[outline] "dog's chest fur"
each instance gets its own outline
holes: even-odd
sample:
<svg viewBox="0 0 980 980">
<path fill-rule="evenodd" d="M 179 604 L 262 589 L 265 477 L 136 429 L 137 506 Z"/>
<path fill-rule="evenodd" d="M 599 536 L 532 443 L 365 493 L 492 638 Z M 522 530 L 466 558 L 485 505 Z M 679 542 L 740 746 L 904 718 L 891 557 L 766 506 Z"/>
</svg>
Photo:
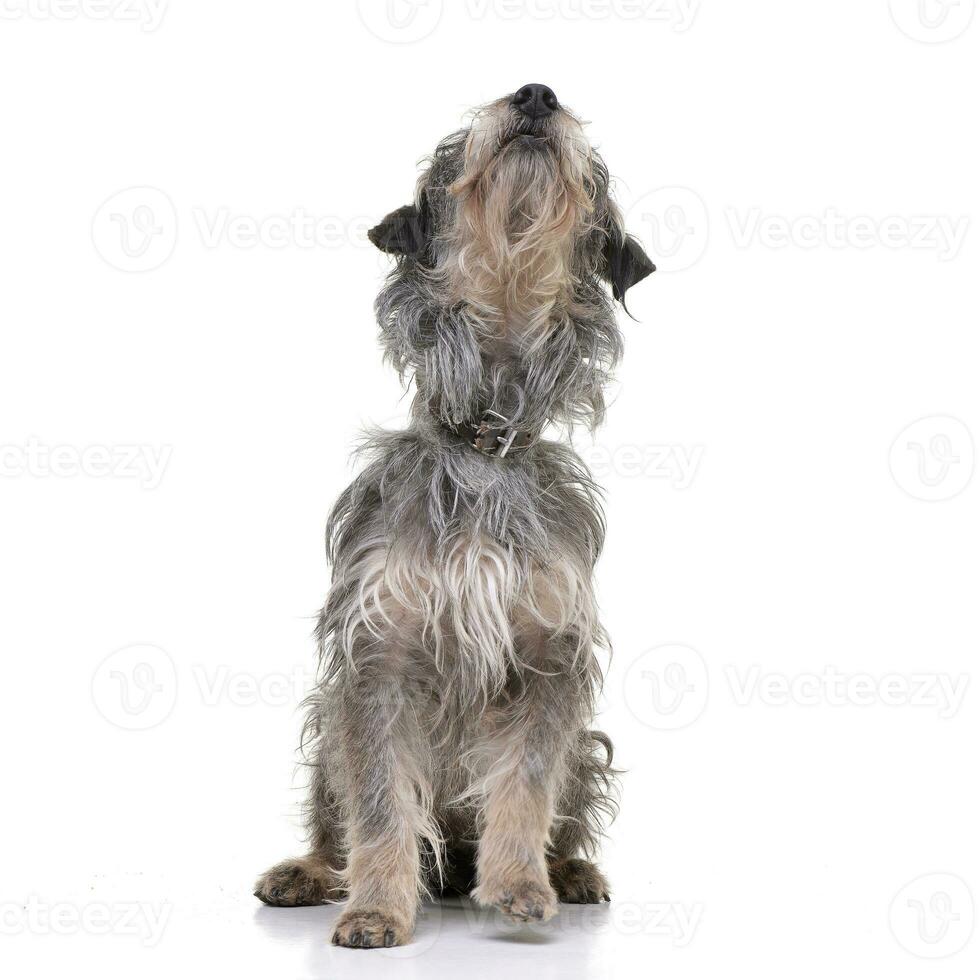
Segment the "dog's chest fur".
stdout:
<svg viewBox="0 0 980 980">
<path fill-rule="evenodd" d="M 590 575 L 602 542 L 603 526 L 593 485 L 580 461 L 563 444 L 541 441 L 519 460 L 492 460 L 460 444 L 450 445 L 436 426 L 399 433 L 376 432 L 366 449 L 372 460 L 337 505 L 330 523 L 335 565 L 346 573 L 332 591 L 322 626 L 334 635 L 353 637 L 344 647 L 353 652 L 355 631 L 367 629 L 373 636 L 399 639 L 394 656 L 414 658 L 439 668 L 427 675 L 466 689 L 473 696 L 500 688 L 510 669 L 534 659 L 533 646 L 539 636 L 569 635 L 576 638 L 566 652 L 570 664 L 590 651 L 598 631 Z"/>
</svg>

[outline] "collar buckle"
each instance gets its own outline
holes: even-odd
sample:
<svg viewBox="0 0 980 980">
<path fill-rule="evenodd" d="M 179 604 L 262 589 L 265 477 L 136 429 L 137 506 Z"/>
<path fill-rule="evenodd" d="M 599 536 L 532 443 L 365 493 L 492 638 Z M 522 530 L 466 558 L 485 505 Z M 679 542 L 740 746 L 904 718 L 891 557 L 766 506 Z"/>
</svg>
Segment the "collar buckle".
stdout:
<svg viewBox="0 0 980 980">
<path fill-rule="evenodd" d="M 492 410 L 487 410 L 478 425 L 474 426 L 475 435 L 471 443 L 472 447 L 483 454 L 503 459 L 510 453 L 529 448 L 533 443 L 530 433 L 506 424 L 507 418 Z"/>
</svg>

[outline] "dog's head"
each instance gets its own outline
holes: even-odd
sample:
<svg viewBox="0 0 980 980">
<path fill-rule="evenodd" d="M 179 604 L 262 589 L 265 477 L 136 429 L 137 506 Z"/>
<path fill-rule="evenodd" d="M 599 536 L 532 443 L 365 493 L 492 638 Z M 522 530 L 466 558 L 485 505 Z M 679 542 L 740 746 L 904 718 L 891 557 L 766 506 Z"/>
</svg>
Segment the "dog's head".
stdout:
<svg viewBox="0 0 980 980">
<path fill-rule="evenodd" d="M 420 178 L 414 203 L 392 212 L 369 233 L 372 242 L 398 260 L 376 302 L 382 344 L 403 378 L 411 375 L 417 384 L 416 411 L 453 426 L 479 418 L 489 409 L 521 430 L 538 431 L 548 423 L 598 425 L 605 409 L 603 391 L 621 354 L 622 340 L 613 309 L 613 299 L 622 301 L 628 289 L 654 270 L 639 244 L 625 233 L 620 212 L 611 199 L 607 168 L 585 138 L 581 122 L 543 85 L 525 85 L 515 93 L 474 111 L 470 125 L 441 141 Z"/>
<path fill-rule="evenodd" d="M 375 246 L 423 268 L 440 284 L 447 303 L 463 302 L 487 320 L 507 323 L 529 332 L 548 323 L 556 313 L 568 309 L 580 284 L 599 277 L 610 284 L 614 297 L 622 302 L 628 289 L 655 270 L 639 243 L 625 232 L 619 210 L 610 198 L 607 168 L 585 138 L 581 121 L 559 103 L 555 93 L 545 85 L 527 84 L 514 93 L 474 111 L 470 126 L 448 137 L 439 145 L 419 182 L 415 202 L 391 213 L 368 234 Z"/>
</svg>

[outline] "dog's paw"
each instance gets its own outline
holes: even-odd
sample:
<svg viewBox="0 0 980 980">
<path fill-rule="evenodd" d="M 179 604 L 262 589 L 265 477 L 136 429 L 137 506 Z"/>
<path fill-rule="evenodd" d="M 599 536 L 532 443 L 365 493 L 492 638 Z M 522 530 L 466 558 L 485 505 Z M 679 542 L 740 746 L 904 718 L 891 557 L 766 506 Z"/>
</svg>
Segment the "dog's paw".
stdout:
<svg viewBox="0 0 980 980">
<path fill-rule="evenodd" d="M 267 905 L 286 907 L 316 905 L 341 898 L 343 894 L 331 872 L 322 865 L 308 858 L 300 858 L 284 861 L 265 872 L 255 884 L 254 895 Z"/>
<path fill-rule="evenodd" d="M 578 904 L 597 904 L 610 898 L 608 881 L 596 865 L 588 861 L 575 858 L 549 861 L 549 878 L 560 902 Z"/>
<path fill-rule="evenodd" d="M 495 907 L 512 921 L 519 922 L 547 921 L 557 913 L 557 900 L 553 889 L 546 883 L 540 883 L 526 879 L 505 884 L 481 884 L 474 891 L 472 896 L 479 904 Z"/>
<path fill-rule="evenodd" d="M 355 909 L 346 910 L 340 918 L 332 937 L 332 944 L 352 948 L 368 948 L 389 947 L 403 945 L 410 941 L 412 934 L 411 928 L 401 917 L 381 909 Z"/>
</svg>

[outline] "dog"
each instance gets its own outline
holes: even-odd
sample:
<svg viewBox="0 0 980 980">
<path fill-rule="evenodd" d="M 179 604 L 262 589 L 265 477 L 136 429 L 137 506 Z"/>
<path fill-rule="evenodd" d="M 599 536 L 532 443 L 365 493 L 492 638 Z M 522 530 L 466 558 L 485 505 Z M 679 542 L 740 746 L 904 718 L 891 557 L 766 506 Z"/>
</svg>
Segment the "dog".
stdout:
<svg viewBox="0 0 980 980">
<path fill-rule="evenodd" d="M 609 738 L 590 728 L 601 673 L 595 652 L 608 646 L 598 619 L 591 578 L 605 533 L 598 486 L 564 439 L 544 439 L 546 426 L 567 433 L 578 424 L 594 430 L 604 415 L 603 391 L 623 347 L 613 304 L 655 269 L 611 200 L 607 168 L 585 137 L 582 124 L 545 85 L 530 84 L 473 112 L 470 124 L 440 142 L 419 179 L 414 203 L 388 214 L 368 237 L 396 262 L 375 304 L 385 356 L 416 389 L 407 430 L 374 432 L 365 439 L 366 467 L 340 497 L 329 519 L 326 542 L 333 580 L 316 628 L 320 669 L 301 740 L 312 772 L 307 812 L 310 853 L 272 867 L 256 882 L 255 895 L 270 906 L 310 905 L 348 899 L 331 941 L 347 947 L 385 947 L 409 943 L 422 896 L 462 893 L 516 921 L 544 921 L 556 914 L 558 902 L 595 903 L 609 900 L 609 884 L 593 861 L 606 821 L 615 815 L 617 781 Z"/>
</svg>

